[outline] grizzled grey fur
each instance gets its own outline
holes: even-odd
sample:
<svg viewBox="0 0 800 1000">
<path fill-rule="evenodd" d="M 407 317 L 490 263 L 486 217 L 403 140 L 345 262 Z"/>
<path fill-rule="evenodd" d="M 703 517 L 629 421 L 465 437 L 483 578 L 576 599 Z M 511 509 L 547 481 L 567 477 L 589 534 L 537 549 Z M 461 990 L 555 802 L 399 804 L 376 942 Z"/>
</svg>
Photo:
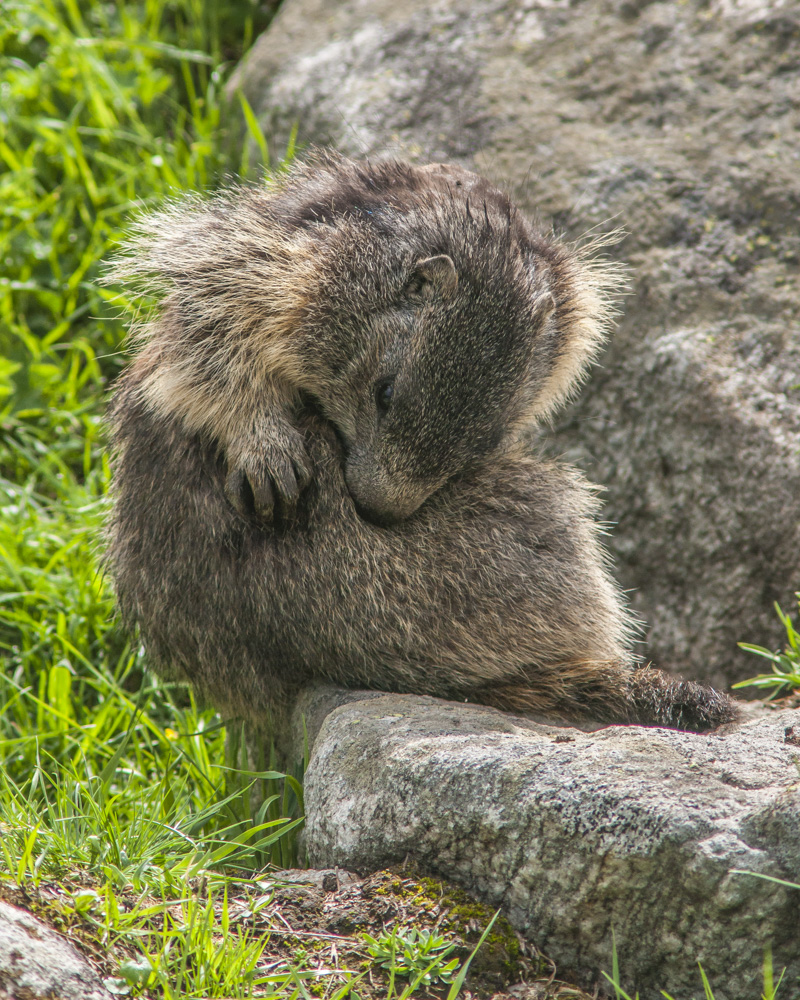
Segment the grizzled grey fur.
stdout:
<svg viewBox="0 0 800 1000">
<path fill-rule="evenodd" d="M 631 621 L 599 545 L 594 493 L 574 470 L 525 453 L 523 433 L 569 398 L 606 335 L 617 274 L 607 264 L 534 229 L 487 181 L 454 167 L 356 163 L 325 154 L 261 189 L 233 189 L 211 199 L 184 201 L 143 222 L 116 274 L 141 279 L 162 298 L 159 309 L 137 330 L 142 349 L 118 388 L 111 412 L 117 451 L 110 560 L 123 617 L 140 633 L 151 660 L 162 672 L 188 680 L 225 712 L 259 722 L 283 709 L 299 686 L 314 679 L 385 690 L 424 693 L 577 719 L 652 723 L 703 730 L 736 717 L 735 703 L 722 694 L 634 664 Z"/>
</svg>

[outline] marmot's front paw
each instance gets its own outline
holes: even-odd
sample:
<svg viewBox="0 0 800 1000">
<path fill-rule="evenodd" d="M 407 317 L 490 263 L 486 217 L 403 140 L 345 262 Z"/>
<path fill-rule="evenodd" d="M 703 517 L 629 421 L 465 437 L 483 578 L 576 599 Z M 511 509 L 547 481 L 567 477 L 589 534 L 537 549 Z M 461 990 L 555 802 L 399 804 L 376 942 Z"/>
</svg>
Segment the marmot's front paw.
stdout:
<svg viewBox="0 0 800 1000">
<path fill-rule="evenodd" d="M 256 449 L 244 453 L 240 452 L 229 461 L 225 490 L 228 500 L 239 513 L 245 516 L 255 516 L 264 522 L 271 523 L 279 513 L 284 518 L 292 514 L 300 494 L 312 479 L 311 468 L 302 437 L 299 433 L 293 432 L 277 441 L 259 441 Z"/>
</svg>

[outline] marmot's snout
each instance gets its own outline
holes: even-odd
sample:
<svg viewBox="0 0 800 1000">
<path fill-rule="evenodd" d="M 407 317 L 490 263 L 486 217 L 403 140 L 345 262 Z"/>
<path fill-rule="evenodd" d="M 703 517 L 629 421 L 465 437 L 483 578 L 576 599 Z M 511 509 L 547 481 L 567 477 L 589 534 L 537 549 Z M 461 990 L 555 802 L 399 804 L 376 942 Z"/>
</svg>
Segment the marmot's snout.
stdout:
<svg viewBox="0 0 800 1000">
<path fill-rule="evenodd" d="M 361 517 L 369 522 L 382 526 L 388 526 L 402 521 L 414 514 L 440 483 L 415 484 L 406 477 L 393 477 L 380 465 L 357 452 L 350 452 L 345 463 L 345 480 L 350 494 Z"/>
</svg>

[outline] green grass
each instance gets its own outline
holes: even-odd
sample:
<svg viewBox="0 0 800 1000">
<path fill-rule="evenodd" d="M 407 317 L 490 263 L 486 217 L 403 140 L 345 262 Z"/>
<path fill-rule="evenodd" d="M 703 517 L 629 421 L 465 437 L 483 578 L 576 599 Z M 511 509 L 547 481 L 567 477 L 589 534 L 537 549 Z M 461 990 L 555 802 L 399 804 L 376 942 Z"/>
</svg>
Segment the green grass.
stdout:
<svg viewBox="0 0 800 1000">
<path fill-rule="evenodd" d="M 753 1000 L 777 1000 L 779 988 L 784 977 L 782 972 L 775 982 L 771 949 L 766 947 L 764 954 L 762 972 L 763 991 L 760 997 Z M 639 992 L 635 992 L 633 999 L 620 985 L 620 973 L 615 941 L 612 945 L 612 974 L 602 973 L 614 992 L 615 1000 L 639 1000 Z M 703 990 L 704 1000 L 715 1000 L 713 990 L 702 964 L 698 962 L 699 980 Z M 676 1000 L 671 995 L 662 990 L 661 995 L 667 1000 Z M 796 888 L 800 887 L 793 884 L 784 882 L 783 884 Z M 744 872 L 740 874 L 756 874 Z"/>
<path fill-rule="evenodd" d="M 769 699 L 780 697 L 800 689 L 800 632 L 796 629 L 792 618 L 783 612 L 777 602 L 775 606 L 778 615 L 786 631 L 787 644 L 782 652 L 769 650 L 763 647 L 743 642 L 737 644 L 743 649 L 767 659 L 771 664 L 771 673 L 760 675 L 733 685 L 734 688 L 755 687 L 767 692 Z M 800 609 L 800 593 L 798 593 L 798 605 Z"/>
<path fill-rule="evenodd" d="M 44 884 L 62 886 L 58 921 L 78 921 L 121 961 L 125 991 L 168 996 L 239 996 L 255 989 L 257 961 L 268 939 L 255 940 L 243 930 L 223 948 L 219 944 L 228 919 L 227 885 L 273 864 L 295 864 L 303 792 L 297 780 L 269 769 L 251 773 L 226 764 L 226 731 L 212 711 L 200 709 L 184 688 L 165 685 L 143 670 L 141 651 L 119 631 L 100 559 L 109 471 L 101 426 L 107 388 L 124 363 L 123 299 L 98 284 L 102 263 L 119 241 L 132 214 L 180 190 L 214 186 L 228 171 L 246 172 L 247 164 L 230 161 L 224 123 L 237 117 L 224 109 L 221 93 L 227 71 L 260 26 L 261 8 L 243 2 L 224 9 L 194 0 L 144 0 L 140 3 L 10 1 L 0 23 L 0 606 L 0 889 L 18 885 L 34 896 Z M 260 984 L 261 992 L 296 993 L 291 974 Z M 203 900 L 189 889 L 203 883 Z M 119 905 L 133 893 L 139 903 Z M 236 127 L 254 129 L 242 116 Z"/>
</svg>

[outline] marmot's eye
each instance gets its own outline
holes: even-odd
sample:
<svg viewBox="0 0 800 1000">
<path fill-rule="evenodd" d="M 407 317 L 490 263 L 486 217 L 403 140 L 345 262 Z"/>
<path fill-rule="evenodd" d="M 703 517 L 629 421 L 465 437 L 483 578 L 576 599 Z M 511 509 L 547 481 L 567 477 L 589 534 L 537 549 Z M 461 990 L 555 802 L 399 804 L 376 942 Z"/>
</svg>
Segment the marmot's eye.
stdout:
<svg viewBox="0 0 800 1000">
<path fill-rule="evenodd" d="M 380 412 L 385 413 L 389 408 L 392 402 L 394 393 L 394 379 L 384 379 L 377 383 L 375 390 L 375 396 L 377 408 Z"/>
</svg>

